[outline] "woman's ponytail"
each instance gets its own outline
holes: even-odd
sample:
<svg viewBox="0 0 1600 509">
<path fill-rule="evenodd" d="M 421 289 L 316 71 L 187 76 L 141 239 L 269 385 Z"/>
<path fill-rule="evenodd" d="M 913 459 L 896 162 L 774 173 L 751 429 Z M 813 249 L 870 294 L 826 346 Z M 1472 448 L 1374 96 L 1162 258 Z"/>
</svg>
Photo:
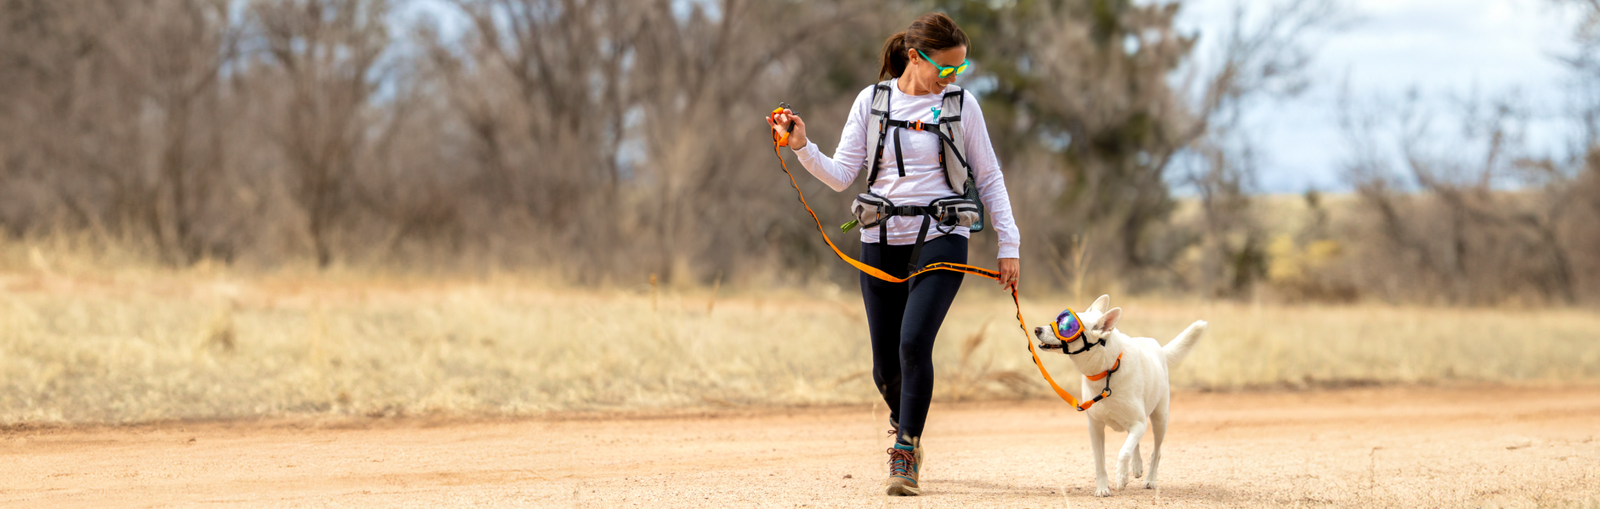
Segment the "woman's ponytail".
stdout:
<svg viewBox="0 0 1600 509">
<path fill-rule="evenodd" d="M 957 26 L 953 19 L 942 13 L 928 13 L 920 16 L 910 24 L 907 30 L 895 34 L 884 42 L 879 79 L 898 78 L 904 73 L 909 62 L 908 49 L 915 48 L 930 54 L 958 46 L 966 47 L 970 44 L 967 34 Z"/>
<path fill-rule="evenodd" d="M 882 52 L 879 80 L 899 77 L 903 74 L 908 63 L 906 40 L 906 32 L 902 31 L 893 35 L 885 41 Z"/>
</svg>

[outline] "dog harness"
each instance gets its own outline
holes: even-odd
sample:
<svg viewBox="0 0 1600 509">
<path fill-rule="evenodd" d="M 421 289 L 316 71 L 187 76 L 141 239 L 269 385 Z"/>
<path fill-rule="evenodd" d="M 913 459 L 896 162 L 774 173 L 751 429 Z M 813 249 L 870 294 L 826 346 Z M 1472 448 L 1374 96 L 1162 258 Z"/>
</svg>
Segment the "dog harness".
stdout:
<svg viewBox="0 0 1600 509">
<path fill-rule="evenodd" d="M 844 254 L 831 240 L 817 215 L 809 205 L 781 153 L 781 147 L 787 144 L 794 125 L 791 121 L 786 130 L 781 132 L 775 128 L 771 130 L 774 144 L 774 151 L 783 172 L 788 178 L 802 205 L 812 218 L 824 241 L 839 258 L 866 274 L 881 280 L 893 283 L 902 283 L 922 274 L 938 270 L 944 270 L 980 276 L 992 280 L 1001 281 L 999 272 L 971 265 L 946 262 L 932 263 L 912 272 L 903 278 L 898 278 Z M 1062 388 L 1056 383 L 1043 365 L 1036 351 L 1021 312 L 1016 286 L 1012 284 L 1010 289 L 1020 329 L 1023 333 L 1032 359 L 1042 376 L 1057 395 L 1080 412 L 1086 410 L 1095 403 L 1110 395 L 1108 379 L 1106 389 L 1092 400 L 1081 404 L 1073 395 Z M 1109 377 L 1120 364 L 1120 355 L 1116 367 L 1089 379 L 1096 380 Z M 772 111 L 768 116 L 774 120 L 789 105 L 780 103 L 780 107 Z"/>
</svg>

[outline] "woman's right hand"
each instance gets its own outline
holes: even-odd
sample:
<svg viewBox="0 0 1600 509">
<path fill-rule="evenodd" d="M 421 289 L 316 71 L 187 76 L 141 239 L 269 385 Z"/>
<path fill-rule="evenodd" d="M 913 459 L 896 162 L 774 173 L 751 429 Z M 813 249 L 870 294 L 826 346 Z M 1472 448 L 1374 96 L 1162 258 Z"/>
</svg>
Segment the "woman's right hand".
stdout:
<svg viewBox="0 0 1600 509">
<path fill-rule="evenodd" d="M 771 128 L 781 132 L 785 131 L 790 121 L 794 123 L 793 130 L 788 139 L 789 147 L 793 150 L 797 151 L 803 148 L 807 143 L 805 124 L 798 114 L 787 108 L 765 118 Z"/>
</svg>

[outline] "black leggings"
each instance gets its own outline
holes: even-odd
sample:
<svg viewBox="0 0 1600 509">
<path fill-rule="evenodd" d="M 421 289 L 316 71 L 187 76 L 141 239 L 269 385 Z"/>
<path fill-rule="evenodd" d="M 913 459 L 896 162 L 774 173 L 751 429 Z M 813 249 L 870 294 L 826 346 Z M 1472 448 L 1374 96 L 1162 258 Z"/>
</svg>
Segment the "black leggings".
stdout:
<svg viewBox="0 0 1600 509">
<path fill-rule="evenodd" d="M 935 271 L 917 277 L 905 283 L 890 283 L 862 273 L 861 284 L 872 344 L 874 380 L 890 411 L 890 418 L 900 424 L 899 442 L 909 443 L 910 439 L 921 436 L 931 400 L 934 378 L 931 355 L 936 335 L 961 285 L 963 274 L 950 271 Z M 905 277 L 913 246 L 863 244 L 861 261 L 897 277 Z M 949 234 L 926 241 L 920 253 L 919 267 L 935 262 L 967 263 L 968 239 L 959 235 Z"/>
</svg>

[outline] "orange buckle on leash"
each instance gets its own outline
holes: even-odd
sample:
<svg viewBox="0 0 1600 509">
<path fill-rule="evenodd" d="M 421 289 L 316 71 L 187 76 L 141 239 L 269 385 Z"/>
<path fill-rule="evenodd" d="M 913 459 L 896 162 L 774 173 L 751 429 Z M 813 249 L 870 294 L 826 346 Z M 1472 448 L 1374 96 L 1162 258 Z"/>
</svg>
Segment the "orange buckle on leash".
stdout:
<svg viewBox="0 0 1600 509">
<path fill-rule="evenodd" d="M 915 130 L 920 131 L 924 131 L 924 123 L 920 120 L 916 120 L 912 122 L 911 127 Z"/>
</svg>

